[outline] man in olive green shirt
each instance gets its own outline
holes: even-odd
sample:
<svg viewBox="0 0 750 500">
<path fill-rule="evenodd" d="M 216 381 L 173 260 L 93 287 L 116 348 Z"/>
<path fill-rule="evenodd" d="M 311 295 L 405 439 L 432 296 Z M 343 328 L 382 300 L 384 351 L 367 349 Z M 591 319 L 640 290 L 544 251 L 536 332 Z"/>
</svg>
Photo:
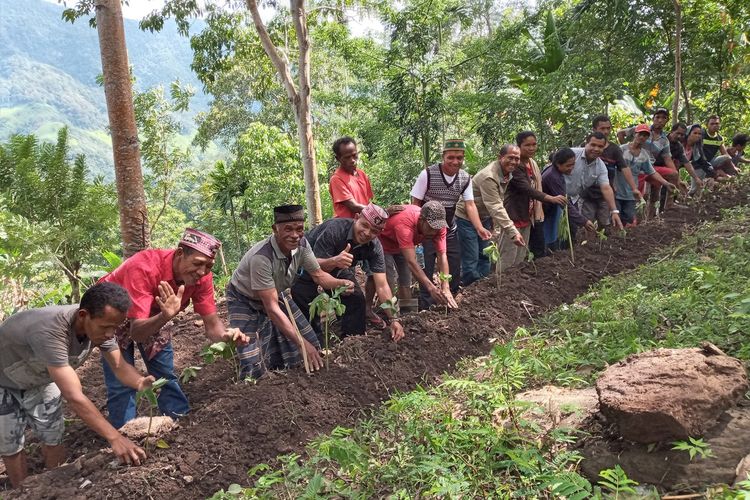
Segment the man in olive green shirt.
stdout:
<svg viewBox="0 0 750 500">
<path fill-rule="evenodd" d="M 498 158 L 477 173 L 472 179 L 473 187 L 474 201 L 482 223 L 485 228 L 494 230 L 495 235 L 510 238 L 516 246 L 525 246 L 523 238 L 506 212 L 503 201 L 508 184 L 520 162 L 520 149 L 514 145 L 506 144 L 500 150 Z M 490 243 L 482 239 L 468 219 L 462 199 L 457 205 L 456 214 L 461 251 L 461 282 L 464 287 L 489 274 L 490 264 L 488 257 L 482 252 Z"/>
</svg>

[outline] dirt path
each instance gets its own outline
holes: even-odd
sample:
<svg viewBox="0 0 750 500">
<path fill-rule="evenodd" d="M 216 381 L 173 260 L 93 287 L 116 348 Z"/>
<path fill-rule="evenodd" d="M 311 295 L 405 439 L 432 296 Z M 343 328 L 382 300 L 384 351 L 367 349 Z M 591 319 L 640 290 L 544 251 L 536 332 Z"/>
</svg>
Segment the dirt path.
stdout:
<svg viewBox="0 0 750 500">
<path fill-rule="evenodd" d="M 571 266 L 566 252 L 536 261 L 536 270 L 528 263 L 505 273 L 500 290 L 487 280 L 466 289 L 460 310 L 446 315 L 438 310 L 405 318 L 407 338 L 397 346 L 378 335 L 349 339 L 337 349 L 330 371 L 309 377 L 299 370 L 273 376 L 254 385 L 232 385 L 230 364 L 224 362 L 204 367 L 186 389 L 194 412 L 181 422 L 180 428 L 166 439 L 172 448 L 157 451 L 145 466 L 130 468 L 112 465 L 112 457 L 96 452 L 106 444 L 76 420 L 69 426 L 66 442 L 72 458 L 88 454 L 73 464 L 28 479 L 22 492 L 8 494 L 9 498 L 204 498 L 232 483 L 247 483 L 246 471 L 255 464 L 272 462 L 279 453 L 303 452 L 305 443 L 319 434 L 330 432 L 336 425 L 351 426 L 394 392 L 433 383 L 463 357 L 485 355 L 490 349 L 490 339 L 505 337 L 534 317 L 573 299 L 602 277 L 636 267 L 656 251 L 679 239 L 685 230 L 698 221 L 719 217 L 719 208 L 747 203 L 746 192 L 725 193 L 721 200 L 704 203 L 705 213 L 700 217 L 691 209 L 668 212 L 664 220 L 631 229 L 626 240 L 613 237 L 606 241 L 601 252 L 596 242 L 576 248 L 576 267 Z M 174 340 L 178 373 L 185 366 L 202 364 L 197 353 L 206 342 L 194 316 L 185 316 L 177 326 Z M 91 360 L 79 372 L 88 395 L 103 409 L 105 397 L 99 360 Z M 39 451 L 35 450 L 32 465 L 40 472 Z"/>
</svg>

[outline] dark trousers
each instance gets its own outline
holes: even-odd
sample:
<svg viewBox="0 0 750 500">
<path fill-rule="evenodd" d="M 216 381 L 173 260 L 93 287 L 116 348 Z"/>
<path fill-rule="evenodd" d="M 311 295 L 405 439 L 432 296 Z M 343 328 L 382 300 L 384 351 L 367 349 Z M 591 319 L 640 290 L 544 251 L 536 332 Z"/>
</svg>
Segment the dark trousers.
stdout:
<svg viewBox="0 0 750 500">
<path fill-rule="evenodd" d="M 452 280 L 450 283 L 451 292 L 455 295 L 458 291 L 460 283 L 461 269 L 461 248 L 458 236 L 458 232 L 454 226 L 453 230 L 449 230 L 447 236 L 447 256 L 449 272 L 452 276 Z M 432 279 L 435 271 L 437 254 L 432 240 L 425 240 L 423 243 L 425 264 L 424 271 L 428 278 Z M 433 303 L 431 296 L 428 292 L 420 287 L 419 306 L 420 310 L 428 309 Z"/>
<path fill-rule="evenodd" d="M 366 327 L 366 298 L 354 275 L 342 272 L 337 276 L 341 279 L 348 279 L 354 282 L 355 288 L 353 293 L 340 296 L 341 302 L 347 307 L 341 319 L 341 338 L 351 335 L 361 335 L 365 333 Z M 318 335 L 319 339 L 322 339 L 322 328 L 318 317 L 310 319 L 310 304 L 318 296 L 317 284 L 309 280 L 297 280 L 291 290 L 294 301 L 308 320 Z M 331 290 L 325 290 L 330 296 Z"/>
<path fill-rule="evenodd" d="M 530 236 L 528 244 L 529 250 L 533 253 L 535 260 L 545 256 L 545 246 L 544 225 L 542 222 L 538 222 L 531 227 Z"/>
</svg>

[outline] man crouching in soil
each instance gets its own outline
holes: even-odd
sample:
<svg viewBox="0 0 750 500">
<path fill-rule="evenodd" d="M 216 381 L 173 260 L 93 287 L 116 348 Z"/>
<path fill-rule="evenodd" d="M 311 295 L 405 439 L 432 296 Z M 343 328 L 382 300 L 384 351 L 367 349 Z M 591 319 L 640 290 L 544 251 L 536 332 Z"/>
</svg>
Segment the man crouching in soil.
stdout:
<svg viewBox="0 0 750 500">
<path fill-rule="evenodd" d="M 145 451 L 116 430 L 83 393 L 81 383 L 75 371 L 87 358 L 94 347 L 99 347 L 112 370 L 122 383 L 136 390 L 149 388 L 155 379 L 150 376 L 143 376 L 131 365 L 124 361 L 114 337 L 115 329 L 124 322 L 131 302 L 127 293 L 121 286 L 111 283 L 100 283 L 88 289 L 78 305 L 52 306 L 20 312 L 9 317 L 0 327 L 0 451 L 12 486 L 17 488 L 27 475 L 27 463 L 24 448 L 24 433 L 27 426 L 31 427 L 43 443 L 42 450 L 47 468 L 56 467 L 65 461 L 66 453 L 62 445 L 64 424 L 61 396 L 87 425 L 110 443 L 114 453 L 123 463 L 139 465 L 146 457 Z"/>
</svg>

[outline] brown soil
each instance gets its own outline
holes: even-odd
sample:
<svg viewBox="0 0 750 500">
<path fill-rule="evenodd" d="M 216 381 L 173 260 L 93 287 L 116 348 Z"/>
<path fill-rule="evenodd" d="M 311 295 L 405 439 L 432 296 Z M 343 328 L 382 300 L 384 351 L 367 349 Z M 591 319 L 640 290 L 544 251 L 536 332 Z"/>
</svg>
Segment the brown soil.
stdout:
<svg viewBox="0 0 750 500">
<path fill-rule="evenodd" d="M 487 279 L 466 289 L 460 309 L 454 312 L 432 311 L 406 317 L 404 324 L 408 337 L 397 345 L 377 335 L 348 339 L 336 349 L 330 370 L 309 377 L 301 370 L 275 374 L 255 384 L 233 384 L 231 366 L 223 361 L 205 367 L 185 386 L 193 411 L 167 439 L 170 449 L 157 450 L 143 467 L 114 466 L 112 457 L 96 453 L 107 444 L 77 420 L 69 426 L 65 442 L 72 460 L 86 454 L 83 460 L 27 479 L 21 492 L 8 492 L 10 498 L 204 498 L 232 483 L 247 484 L 246 470 L 256 464 L 273 462 L 277 455 L 291 452 L 302 453 L 307 441 L 338 426 L 352 426 L 393 393 L 435 383 L 444 372 L 451 370 L 460 358 L 487 354 L 493 338 L 506 338 L 534 316 L 574 299 L 602 277 L 634 268 L 659 249 L 674 243 L 695 221 L 719 218 L 719 209 L 747 202 L 745 192 L 724 193 L 721 200 L 705 200 L 700 216 L 692 208 L 669 211 L 663 220 L 642 225 L 629 231 L 626 240 L 611 236 L 600 251 L 597 241 L 576 248 L 576 265 L 572 267 L 566 252 L 536 261 L 536 270 L 528 262 L 505 273 L 499 290 Z M 198 353 L 207 342 L 193 315 L 184 315 L 177 324 L 174 340 L 177 372 L 190 365 L 203 365 Z M 78 371 L 86 392 L 98 407 L 104 410 L 105 396 L 99 359 L 90 361 Z M 38 448 L 31 451 L 32 472 L 41 472 Z"/>
</svg>

